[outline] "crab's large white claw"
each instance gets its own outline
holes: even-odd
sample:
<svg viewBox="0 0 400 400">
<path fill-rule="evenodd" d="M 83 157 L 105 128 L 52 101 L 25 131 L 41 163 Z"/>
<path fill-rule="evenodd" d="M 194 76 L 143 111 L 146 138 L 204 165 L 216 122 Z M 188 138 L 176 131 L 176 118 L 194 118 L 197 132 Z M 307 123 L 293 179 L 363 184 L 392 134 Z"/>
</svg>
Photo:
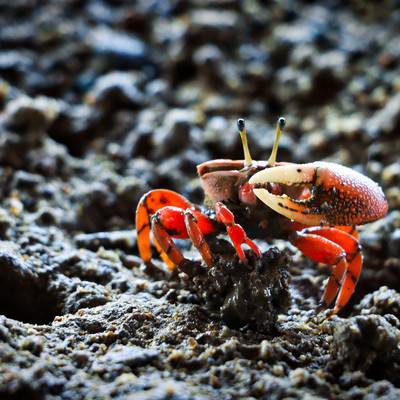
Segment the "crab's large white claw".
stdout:
<svg viewBox="0 0 400 400">
<path fill-rule="evenodd" d="M 311 183 L 317 178 L 315 174 L 318 168 L 317 168 L 311 164 L 287 164 L 264 169 L 259 172 L 255 174 L 250 178 L 249 183 L 255 185 L 255 184 L 276 183 L 284 184 L 288 185 L 305 183 L 303 184 Z"/>
<path fill-rule="evenodd" d="M 298 200 L 292 199 L 285 194 L 281 195 L 274 195 L 264 188 L 260 187 L 269 183 L 274 183 L 288 185 L 313 184 L 317 179 L 317 168 L 310 165 L 289 164 L 266 169 L 257 173 L 250 178 L 249 183 L 254 186 L 253 190 L 256 196 L 264 203 L 275 211 L 291 219 L 306 225 L 318 225 L 323 221 L 323 216 L 310 208 L 308 204 L 309 200 Z"/>
<path fill-rule="evenodd" d="M 306 225 L 314 226 L 323 223 L 323 216 L 316 214 L 313 215 L 306 205 L 301 204 L 302 200 L 294 200 L 290 198 L 284 194 L 280 196 L 274 195 L 269 192 L 265 189 L 253 189 L 256 196 L 264 203 L 272 209 L 282 215 L 290 219 Z"/>
<path fill-rule="evenodd" d="M 367 177 L 349 168 L 337 164 L 324 162 L 316 162 L 307 164 L 288 164 L 265 169 L 252 176 L 249 181 L 256 196 L 264 203 L 277 212 L 291 219 L 306 225 L 357 225 L 367 223 L 383 217 L 387 213 L 388 207 L 385 197 L 379 185 Z M 268 183 L 287 185 L 312 185 L 311 197 L 304 199 L 294 199 L 284 194 L 279 196 L 273 194 L 266 189 Z"/>
</svg>

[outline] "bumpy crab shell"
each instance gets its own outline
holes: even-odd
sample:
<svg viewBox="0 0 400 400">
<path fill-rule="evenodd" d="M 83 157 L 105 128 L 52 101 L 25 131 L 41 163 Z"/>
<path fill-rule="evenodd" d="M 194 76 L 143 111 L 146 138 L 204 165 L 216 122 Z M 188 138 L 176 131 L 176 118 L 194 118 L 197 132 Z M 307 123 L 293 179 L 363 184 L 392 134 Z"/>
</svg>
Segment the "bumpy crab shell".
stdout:
<svg viewBox="0 0 400 400">
<path fill-rule="evenodd" d="M 349 168 L 334 163 L 322 162 L 316 162 L 307 164 L 291 164 L 267 168 L 257 173 L 250 178 L 249 183 L 253 186 L 255 195 L 264 203 L 277 212 L 288 218 L 307 225 L 361 225 L 379 219 L 387 213 L 388 205 L 382 190 L 379 185 L 367 177 Z M 275 195 L 268 190 L 268 186 L 272 183 L 286 185 L 302 185 L 310 188 L 310 196 L 304 199 L 294 199 L 285 194 Z"/>
</svg>

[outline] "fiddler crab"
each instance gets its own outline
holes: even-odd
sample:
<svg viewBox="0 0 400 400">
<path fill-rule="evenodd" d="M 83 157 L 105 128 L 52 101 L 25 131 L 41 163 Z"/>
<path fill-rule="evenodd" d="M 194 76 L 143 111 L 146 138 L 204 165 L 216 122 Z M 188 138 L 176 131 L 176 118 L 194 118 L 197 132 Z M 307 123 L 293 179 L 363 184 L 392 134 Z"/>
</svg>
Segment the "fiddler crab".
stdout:
<svg viewBox="0 0 400 400">
<path fill-rule="evenodd" d="M 248 262 L 242 246 L 246 244 L 257 257 L 262 256 L 259 247 L 249 238 L 241 225 L 237 223 L 231 209 L 245 209 L 251 223 L 263 213 L 267 214 L 265 206 L 284 216 L 289 230 L 288 240 L 307 257 L 316 262 L 331 265 L 332 269 L 317 311 L 325 309 L 337 298 L 330 315 L 338 313 L 348 302 L 354 291 L 362 269 L 363 258 L 355 227 L 381 218 L 387 214 L 388 205 L 381 187 L 369 178 L 354 170 L 338 164 L 320 161 L 303 164 L 276 162 L 276 158 L 280 136 L 285 124 L 285 118 L 279 118 L 272 152 L 268 161 L 253 161 L 248 148 L 245 122 L 240 118 L 237 124 L 244 151 L 244 160 L 215 159 L 198 165 L 197 169 L 208 204 L 213 207 L 214 213 L 202 209 L 174 191 L 163 189 L 152 190 L 143 195 L 137 206 L 136 215 L 137 242 L 140 256 L 147 266 L 152 266 L 150 234 L 152 232 L 153 242 L 161 257 L 171 269 L 185 265 L 188 261 L 174 242 L 174 238 L 191 240 L 207 266 L 212 267 L 214 258 L 206 237 L 226 231 L 242 263 Z"/>
</svg>

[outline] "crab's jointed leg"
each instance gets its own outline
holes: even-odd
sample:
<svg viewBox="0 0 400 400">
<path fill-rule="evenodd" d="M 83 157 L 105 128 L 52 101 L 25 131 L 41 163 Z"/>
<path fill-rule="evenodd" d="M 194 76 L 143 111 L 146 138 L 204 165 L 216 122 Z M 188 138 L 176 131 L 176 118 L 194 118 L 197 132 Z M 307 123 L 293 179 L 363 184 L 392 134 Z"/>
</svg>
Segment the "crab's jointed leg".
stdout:
<svg viewBox="0 0 400 400">
<path fill-rule="evenodd" d="M 257 245 L 249 238 L 243 228 L 239 224 L 235 223 L 234 215 L 223 203 L 217 202 L 215 206 L 216 216 L 218 221 L 226 226 L 227 233 L 231 240 L 241 261 L 244 263 L 247 261 L 245 254 L 241 246 L 246 243 L 259 258 L 261 256 L 261 252 Z"/>
<path fill-rule="evenodd" d="M 174 206 L 182 208 L 190 207 L 193 205 L 182 196 L 175 192 L 164 189 L 157 190 L 153 190 L 148 192 L 141 197 L 136 210 L 136 221 L 137 241 L 140 258 L 141 257 L 146 265 L 151 264 L 151 257 L 152 259 L 150 236 L 151 220 L 151 216 L 155 214 L 160 208 L 167 206 Z"/>
<path fill-rule="evenodd" d="M 177 265 L 181 265 L 184 260 L 182 253 L 176 245 L 173 240 L 167 228 L 163 225 L 162 218 L 166 213 L 174 215 L 175 218 L 181 211 L 183 216 L 183 210 L 174 207 L 176 210 L 176 212 L 172 211 L 172 207 L 164 207 L 151 217 L 151 230 L 155 238 L 163 253 L 167 254 L 166 255 L 173 264 L 170 264 L 169 267 L 173 265 L 172 269 Z M 184 231 L 180 232 L 180 236 L 183 236 L 183 232 Z M 179 221 L 178 217 L 175 220 Z"/>
<path fill-rule="evenodd" d="M 184 213 L 184 220 L 186 228 L 188 235 L 192 242 L 195 247 L 197 248 L 206 264 L 210 267 L 213 260 L 211 250 L 205 239 L 204 233 L 202 231 L 199 225 L 196 217 L 191 209 L 187 209 Z"/>
<path fill-rule="evenodd" d="M 170 206 L 166 206 L 157 211 L 151 218 L 151 229 L 154 237 L 161 249 L 160 255 L 164 260 L 163 254 L 169 259 L 168 265 L 170 269 L 174 269 L 176 265 L 181 266 L 185 260 L 181 252 L 174 242 L 173 238 L 191 239 L 194 245 L 199 251 L 203 259 L 209 267 L 212 263 L 212 253 L 206 241 L 197 218 L 202 219 L 208 218 L 195 209 L 188 209 L 184 210 L 177 207 Z"/>
<path fill-rule="evenodd" d="M 291 242 L 306 256 L 314 261 L 324 263 L 329 265 L 333 265 L 332 271 L 321 300 L 321 308 L 326 308 L 332 303 L 337 295 L 334 309 L 331 314 L 337 314 L 347 303 L 353 293 L 362 269 L 362 256 L 358 242 L 355 237 L 341 229 L 334 227 L 313 227 L 304 229 L 299 232 L 294 232 L 290 237 Z"/>
<path fill-rule="evenodd" d="M 160 257 L 166 264 L 170 270 L 174 270 L 176 267 L 176 265 L 163 250 L 163 249 L 154 236 L 154 233 L 153 235 L 153 242 L 158 253 L 159 253 Z"/>
<path fill-rule="evenodd" d="M 151 250 L 150 231 L 153 235 L 153 240 L 157 250 L 160 254 L 161 258 L 166 262 L 170 269 L 174 269 L 176 265 L 182 264 L 184 258 L 181 252 L 175 244 L 172 238 L 192 238 L 196 247 L 201 248 L 200 252 L 207 264 L 210 263 L 211 252 L 204 240 L 203 235 L 207 235 L 215 231 L 215 224 L 189 201 L 179 194 L 170 190 L 162 189 L 158 189 L 149 192 L 142 196 L 137 207 L 136 214 L 136 220 L 137 238 L 139 254 L 147 266 L 153 265 L 151 261 L 152 255 Z M 186 217 L 185 212 L 191 214 L 193 218 L 188 221 L 189 217 Z"/>
</svg>

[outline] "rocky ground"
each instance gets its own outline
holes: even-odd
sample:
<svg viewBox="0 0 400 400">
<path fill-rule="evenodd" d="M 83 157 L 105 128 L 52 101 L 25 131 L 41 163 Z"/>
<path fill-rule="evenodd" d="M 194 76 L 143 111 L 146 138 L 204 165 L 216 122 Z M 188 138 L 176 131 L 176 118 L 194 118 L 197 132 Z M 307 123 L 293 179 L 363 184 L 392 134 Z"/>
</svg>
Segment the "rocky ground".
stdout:
<svg viewBox="0 0 400 400">
<path fill-rule="evenodd" d="M 62 0 L 54 1 L 17 0 L 0 2 L 0 399 L 231 399 L 235 398 L 296 399 L 396 399 L 400 397 L 400 12 L 397 2 L 288 1 L 265 4 L 261 1 Z M 211 281 L 165 272 L 155 276 L 147 273 L 138 256 L 133 211 L 141 195 L 151 188 L 170 188 L 201 204 L 203 195 L 196 173 L 196 164 L 215 158 L 242 158 L 241 144 L 234 123 L 239 116 L 247 119 L 252 158 L 267 159 L 271 150 L 275 120 L 280 114 L 287 117 L 287 129 L 281 141 L 279 160 L 301 162 L 328 160 L 346 164 L 380 182 L 391 206 L 386 218 L 361 228 L 361 241 L 365 257 L 363 273 L 352 301 L 338 316 L 326 321 L 313 315 L 330 268 L 307 260 L 285 240 L 257 241 L 265 253 L 261 263 L 240 275 L 234 261 L 221 258 Z M 265 296 L 266 312 L 260 310 L 252 288 L 258 284 L 277 289 L 276 295 Z M 228 286 L 245 282 L 243 293 L 254 301 L 244 309 Z M 222 282 L 224 297 L 219 300 L 213 291 Z M 187 255 L 197 261 L 198 254 L 182 243 Z"/>
</svg>

